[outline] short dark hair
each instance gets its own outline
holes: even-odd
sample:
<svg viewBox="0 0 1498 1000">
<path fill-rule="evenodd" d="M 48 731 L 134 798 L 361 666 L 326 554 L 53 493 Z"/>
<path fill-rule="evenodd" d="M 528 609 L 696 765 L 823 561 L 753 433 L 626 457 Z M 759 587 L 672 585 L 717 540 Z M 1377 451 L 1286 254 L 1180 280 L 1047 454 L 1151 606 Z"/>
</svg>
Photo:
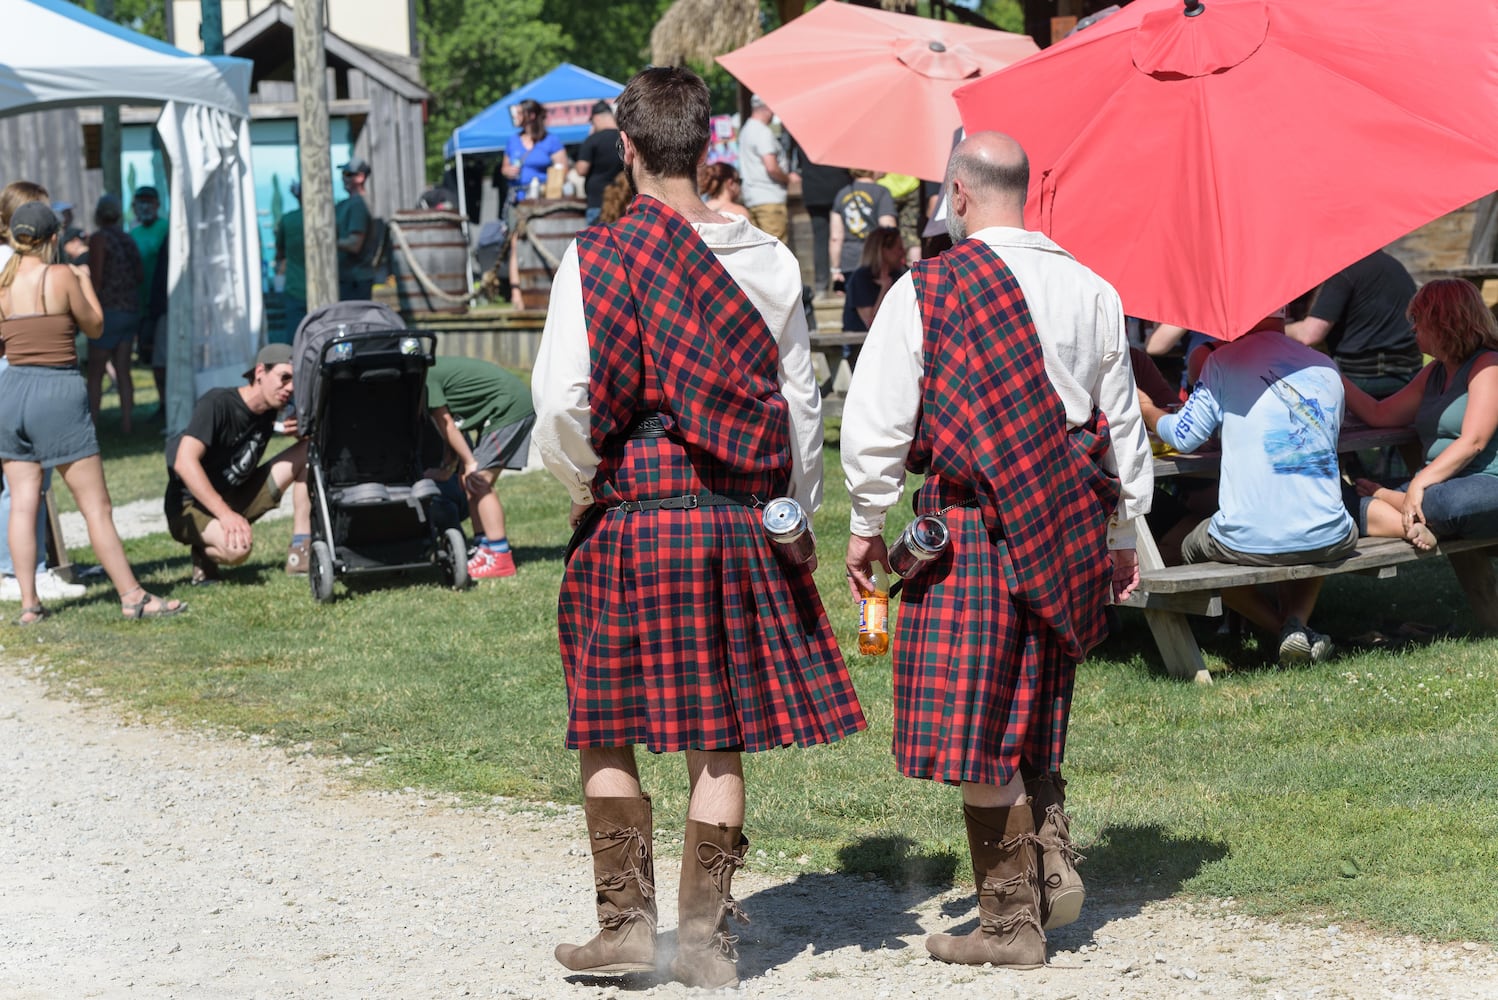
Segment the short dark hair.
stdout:
<svg viewBox="0 0 1498 1000">
<path fill-rule="evenodd" d="M 629 81 L 616 103 L 615 114 L 619 129 L 630 139 L 646 171 L 656 176 L 695 178 L 697 165 L 710 139 L 710 92 L 704 81 L 689 69 L 678 67 L 654 67 L 639 72 Z"/>
<path fill-rule="evenodd" d="M 993 162 L 959 147 L 950 158 L 945 186 L 949 190 L 953 178 L 960 175 L 968 186 L 979 191 L 994 194 L 1005 194 L 1016 198 L 1021 205 L 1025 203 L 1028 191 L 1030 171 L 1028 158 L 1021 149 L 1018 159 L 1001 162 Z"/>
</svg>

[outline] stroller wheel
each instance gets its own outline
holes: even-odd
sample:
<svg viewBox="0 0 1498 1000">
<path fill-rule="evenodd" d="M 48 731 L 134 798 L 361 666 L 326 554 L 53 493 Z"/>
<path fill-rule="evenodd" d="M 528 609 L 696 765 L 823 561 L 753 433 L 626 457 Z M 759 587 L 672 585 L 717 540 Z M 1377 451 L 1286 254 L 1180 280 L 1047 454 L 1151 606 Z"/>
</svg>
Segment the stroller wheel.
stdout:
<svg viewBox="0 0 1498 1000">
<path fill-rule="evenodd" d="M 455 590 L 461 590 L 467 587 L 470 581 L 467 569 L 467 546 L 465 537 L 460 529 L 449 528 L 444 531 L 444 541 L 445 551 L 439 554 L 439 562 L 444 583 Z"/>
<path fill-rule="evenodd" d="M 331 548 L 324 540 L 313 540 L 310 545 L 309 580 L 314 598 L 318 603 L 329 603 L 333 600 L 334 570 Z"/>
</svg>

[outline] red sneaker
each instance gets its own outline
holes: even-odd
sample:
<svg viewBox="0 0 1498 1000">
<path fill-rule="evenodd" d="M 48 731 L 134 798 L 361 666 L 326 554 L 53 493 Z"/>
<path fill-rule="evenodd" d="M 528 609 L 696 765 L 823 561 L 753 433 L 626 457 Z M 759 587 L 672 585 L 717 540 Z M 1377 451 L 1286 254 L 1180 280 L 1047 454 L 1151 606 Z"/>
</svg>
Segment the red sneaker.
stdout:
<svg viewBox="0 0 1498 1000">
<path fill-rule="evenodd" d="M 471 579 L 488 579 L 515 576 L 517 572 L 512 552 L 498 552 L 481 548 L 468 563 L 468 572 Z"/>
</svg>

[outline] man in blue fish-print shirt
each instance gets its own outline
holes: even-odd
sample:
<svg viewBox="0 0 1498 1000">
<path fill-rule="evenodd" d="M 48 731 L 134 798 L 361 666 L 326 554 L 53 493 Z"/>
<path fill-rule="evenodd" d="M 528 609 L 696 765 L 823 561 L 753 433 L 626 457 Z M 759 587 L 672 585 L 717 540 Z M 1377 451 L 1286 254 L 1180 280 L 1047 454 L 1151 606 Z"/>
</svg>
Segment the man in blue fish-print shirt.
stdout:
<svg viewBox="0 0 1498 1000">
<path fill-rule="evenodd" d="M 1251 566 L 1283 565 L 1344 559 L 1356 549 L 1357 529 L 1343 502 L 1336 447 L 1344 410 L 1344 392 L 1338 370 L 1326 356 L 1285 336 L 1283 310 L 1257 324 L 1251 332 L 1211 353 L 1188 400 L 1177 413 L 1166 413 L 1141 393 L 1141 406 L 1147 424 L 1165 443 L 1183 453 L 1196 450 L 1218 433 L 1222 447 L 1219 511 L 1188 534 L 1181 547 L 1184 562 L 1219 561 Z M 1226 605 L 1278 638 L 1280 663 L 1321 662 L 1334 653 L 1330 638 L 1306 627 L 1324 578 L 1279 582 L 1275 602 L 1264 597 L 1253 587 L 1229 588 L 1222 593 Z"/>
</svg>

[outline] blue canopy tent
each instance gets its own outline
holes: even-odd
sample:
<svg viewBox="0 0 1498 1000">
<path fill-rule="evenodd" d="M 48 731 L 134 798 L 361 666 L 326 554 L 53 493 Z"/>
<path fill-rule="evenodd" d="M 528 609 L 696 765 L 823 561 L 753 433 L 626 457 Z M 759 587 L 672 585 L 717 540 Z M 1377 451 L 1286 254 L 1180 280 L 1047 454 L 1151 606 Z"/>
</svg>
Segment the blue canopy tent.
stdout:
<svg viewBox="0 0 1498 1000">
<path fill-rule="evenodd" d="M 511 92 L 456 128 L 444 148 L 444 156 L 456 157 L 459 209 L 466 232 L 468 217 L 463 156 L 504 151 L 511 137 L 519 131 L 518 106 L 524 100 L 536 100 L 546 107 L 548 113 L 547 130 L 567 144 L 581 143 L 590 130 L 591 107 L 596 101 L 615 98 L 623 89 L 623 85 L 569 63 L 562 63 L 554 69 Z M 468 287 L 473 286 L 472 258 L 468 255 Z"/>
<path fill-rule="evenodd" d="M 548 131 L 558 135 L 565 144 L 578 143 L 588 135 L 590 106 L 599 99 L 613 99 L 622 91 L 623 85 L 569 63 L 563 63 L 551 71 L 511 92 L 455 129 L 445 146 L 445 155 L 450 157 L 503 151 L 511 136 L 520 129 L 511 108 L 526 100 L 536 100 L 548 108 Z"/>
</svg>

